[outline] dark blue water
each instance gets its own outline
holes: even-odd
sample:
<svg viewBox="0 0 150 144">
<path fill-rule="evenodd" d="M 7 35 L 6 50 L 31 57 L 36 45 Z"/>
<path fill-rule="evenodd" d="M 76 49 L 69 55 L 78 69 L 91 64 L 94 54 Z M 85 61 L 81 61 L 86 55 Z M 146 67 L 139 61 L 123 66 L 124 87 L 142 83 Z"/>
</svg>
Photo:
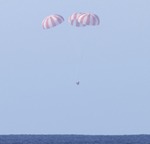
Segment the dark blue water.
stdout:
<svg viewBox="0 0 150 144">
<path fill-rule="evenodd" d="M 150 144 L 150 135 L 133 135 L 115 136 L 102 136 L 78 135 L 0 135 L 0 144 Z"/>
</svg>

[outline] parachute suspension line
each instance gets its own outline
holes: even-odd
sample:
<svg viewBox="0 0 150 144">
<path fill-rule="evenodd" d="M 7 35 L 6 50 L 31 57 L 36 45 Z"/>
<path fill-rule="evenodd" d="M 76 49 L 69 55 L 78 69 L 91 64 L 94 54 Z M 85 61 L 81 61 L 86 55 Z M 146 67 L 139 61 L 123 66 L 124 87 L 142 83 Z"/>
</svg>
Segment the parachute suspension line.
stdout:
<svg viewBox="0 0 150 144">
<path fill-rule="evenodd" d="M 77 78 L 76 83 L 78 86 L 80 84 L 81 76 L 83 68 L 84 55 L 85 51 L 84 52 L 85 48 L 83 47 L 82 47 L 79 52 L 79 59 L 77 67 L 77 77 L 76 80 Z"/>
</svg>

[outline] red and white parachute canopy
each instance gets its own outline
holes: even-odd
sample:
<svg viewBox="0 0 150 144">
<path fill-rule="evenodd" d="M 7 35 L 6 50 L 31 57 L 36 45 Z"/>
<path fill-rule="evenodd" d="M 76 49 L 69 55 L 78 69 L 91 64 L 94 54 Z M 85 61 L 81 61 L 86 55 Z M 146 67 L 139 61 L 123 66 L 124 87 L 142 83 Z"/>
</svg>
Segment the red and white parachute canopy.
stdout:
<svg viewBox="0 0 150 144">
<path fill-rule="evenodd" d="M 42 25 L 43 29 L 48 29 L 56 26 L 57 25 L 61 24 L 64 20 L 65 19 L 61 16 L 57 14 L 53 14 L 55 15 L 52 15 L 45 17 L 43 21 L 42 20 Z"/>
<path fill-rule="evenodd" d="M 95 14 L 89 13 L 85 13 L 81 15 L 78 17 L 78 22 L 83 25 L 94 25 L 92 26 L 96 25 L 99 25 L 100 23 L 99 17 Z"/>
<path fill-rule="evenodd" d="M 83 14 L 85 13 L 77 12 L 75 13 L 73 13 L 70 17 L 69 15 L 68 22 L 72 25 L 78 27 L 79 27 L 86 26 L 78 22 L 78 18 Z"/>
</svg>

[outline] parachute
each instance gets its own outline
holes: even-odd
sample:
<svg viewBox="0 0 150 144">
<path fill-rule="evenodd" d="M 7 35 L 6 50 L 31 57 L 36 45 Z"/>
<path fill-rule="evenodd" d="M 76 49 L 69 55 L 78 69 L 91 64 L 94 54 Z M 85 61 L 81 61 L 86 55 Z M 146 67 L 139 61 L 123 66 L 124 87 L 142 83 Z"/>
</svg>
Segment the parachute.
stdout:
<svg viewBox="0 0 150 144">
<path fill-rule="evenodd" d="M 99 17 L 95 14 L 89 13 L 85 13 L 81 15 L 80 15 L 78 19 L 78 22 L 83 25 L 91 25 L 96 26 L 94 25 L 99 25 L 100 23 Z"/>
<path fill-rule="evenodd" d="M 95 26 L 100 24 L 100 20 L 98 16 L 96 14 L 88 13 L 80 12 L 77 12 L 73 13 L 70 17 L 69 15 L 68 22 L 69 24 L 73 26 L 79 27 L 94 26 Z M 45 17 L 43 21 L 42 20 L 42 25 L 43 29 L 49 29 L 56 26 L 60 24 L 64 21 L 64 19 L 61 15 L 55 14 L 53 15 L 52 15 Z M 80 85 L 80 81 L 78 81 L 77 80 L 76 85 Z M 79 73 L 80 69 L 78 66 L 78 75 L 80 72 Z M 81 61 L 83 56 L 82 55 L 84 54 L 81 54 Z"/>
<path fill-rule="evenodd" d="M 85 25 L 78 22 L 78 18 L 83 14 L 85 13 L 77 12 L 79 13 L 75 12 L 77 13 L 73 13 L 70 17 L 69 15 L 68 22 L 72 25 L 78 27 L 80 27 L 85 26 Z"/>
<path fill-rule="evenodd" d="M 43 29 L 48 29 L 56 26 L 60 24 L 64 21 L 64 19 L 61 15 L 55 14 L 53 15 L 48 16 L 43 19 L 42 24 Z"/>
</svg>

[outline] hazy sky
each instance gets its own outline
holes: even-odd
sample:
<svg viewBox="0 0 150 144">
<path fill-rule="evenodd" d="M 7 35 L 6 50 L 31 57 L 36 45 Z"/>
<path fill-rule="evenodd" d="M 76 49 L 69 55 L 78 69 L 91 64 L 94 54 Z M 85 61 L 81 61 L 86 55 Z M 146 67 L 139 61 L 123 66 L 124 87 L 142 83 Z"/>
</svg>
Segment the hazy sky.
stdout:
<svg viewBox="0 0 150 144">
<path fill-rule="evenodd" d="M 150 38 L 150 0 L 69 0 L 63 0 L 59 1 L 55 0 L 0 0 L 0 61 L 0 134 L 105 134 L 150 134 Z M 67 19 L 74 12 L 91 12 L 97 14 L 100 18 L 101 26 L 80 28 L 73 27 L 68 24 Z M 54 13 L 62 15 L 65 19 L 64 23 L 50 30 L 43 30 L 41 24 L 44 17 Z M 81 83 L 78 87 L 75 83 L 79 79 Z"/>
</svg>

